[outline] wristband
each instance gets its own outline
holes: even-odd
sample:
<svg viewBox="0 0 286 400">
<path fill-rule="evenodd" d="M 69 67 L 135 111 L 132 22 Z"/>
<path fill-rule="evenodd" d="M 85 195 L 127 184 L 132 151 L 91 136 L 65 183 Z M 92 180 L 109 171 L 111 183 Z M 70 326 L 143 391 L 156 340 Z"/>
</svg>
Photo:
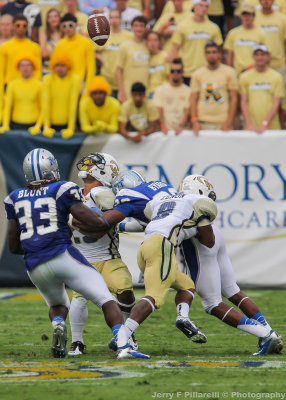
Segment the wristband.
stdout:
<svg viewBox="0 0 286 400">
<path fill-rule="evenodd" d="M 150 13 L 149 9 L 144 9 L 143 11 L 143 15 L 148 17 Z"/>
<path fill-rule="evenodd" d="M 162 30 L 164 30 L 168 27 L 167 24 L 163 24 L 161 27 Z"/>
<path fill-rule="evenodd" d="M 162 123 L 161 125 L 160 123 L 160 128 L 162 129 L 166 128 L 166 125 Z"/>
</svg>

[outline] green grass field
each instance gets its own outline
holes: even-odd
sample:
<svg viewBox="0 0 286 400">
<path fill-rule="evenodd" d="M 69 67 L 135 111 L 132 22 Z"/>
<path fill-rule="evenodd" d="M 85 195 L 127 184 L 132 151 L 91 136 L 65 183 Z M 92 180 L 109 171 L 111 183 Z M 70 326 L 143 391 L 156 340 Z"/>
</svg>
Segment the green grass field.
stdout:
<svg viewBox="0 0 286 400">
<path fill-rule="evenodd" d="M 163 308 L 150 316 L 136 332 L 141 351 L 151 355 L 151 360 L 131 360 L 117 361 L 114 353 L 106 347 L 112 335 L 105 323 L 100 311 L 90 303 L 89 310 L 89 318 L 85 328 L 85 342 L 89 353 L 75 358 L 68 356 L 64 360 L 52 358 L 50 354 L 51 336 L 51 325 L 48 319 L 48 308 L 34 289 L 0 289 L 0 335 L 1 339 L 0 356 L 0 400 L 47 400 L 51 399 L 62 400 L 151 399 L 155 398 L 176 399 L 206 398 L 210 399 L 269 398 L 286 398 L 286 358 L 284 354 L 267 356 L 258 358 L 251 355 L 256 350 L 257 338 L 227 326 L 215 318 L 204 313 L 197 295 L 192 306 L 190 316 L 208 337 L 208 343 L 201 345 L 190 342 L 175 326 L 176 310 L 174 304 L 174 292 L 170 292 Z M 274 329 L 286 338 L 285 324 L 286 318 L 283 305 L 285 304 L 285 290 L 250 290 L 245 292 L 255 300 Z M 143 296 L 143 290 L 136 290 L 136 298 Z M 70 332 L 68 344 L 70 346 Z"/>
</svg>

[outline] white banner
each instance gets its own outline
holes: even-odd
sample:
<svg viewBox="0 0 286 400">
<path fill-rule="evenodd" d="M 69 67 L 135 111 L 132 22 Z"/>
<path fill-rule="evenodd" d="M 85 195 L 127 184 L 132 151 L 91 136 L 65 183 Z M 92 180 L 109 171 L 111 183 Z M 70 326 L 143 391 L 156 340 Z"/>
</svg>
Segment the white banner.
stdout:
<svg viewBox="0 0 286 400">
<path fill-rule="evenodd" d="M 195 173 L 207 176 L 215 188 L 219 213 L 215 224 L 222 229 L 239 284 L 244 286 L 277 287 L 286 287 L 286 275 L 285 271 L 286 253 L 283 249 L 286 244 L 286 164 L 285 159 L 286 133 L 282 131 L 270 131 L 260 135 L 251 132 L 239 131 L 225 133 L 216 131 L 202 131 L 199 137 L 195 137 L 191 131 L 185 131 L 180 135 L 156 133 L 144 138 L 143 142 L 136 144 L 114 134 L 101 150 L 115 156 L 122 168 L 133 168 L 144 175 L 147 180 L 161 180 L 169 182 L 177 189 L 184 175 Z M 142 240 L 142 235 L 131 235 L 128 240 L 127 234 L 123 236 L 121 245 L 123 256 L 132 272 L 136 283 L 139 273 L 136 263 L 136 251 Z"/>
</svg>

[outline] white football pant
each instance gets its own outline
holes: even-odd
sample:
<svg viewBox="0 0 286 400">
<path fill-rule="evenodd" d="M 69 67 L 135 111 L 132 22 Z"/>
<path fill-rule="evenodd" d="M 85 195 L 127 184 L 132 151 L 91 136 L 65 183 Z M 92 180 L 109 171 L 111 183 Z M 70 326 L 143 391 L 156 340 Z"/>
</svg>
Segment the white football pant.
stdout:
<svg viewBox="0 0 286 400">
<path fill-rule="evenodd" d="M 69 310 L 70 304 L 69 298 L 65 289 L 65 285 L 77 292 L 82 294 L 87 300 L 90 300 L 100 308 L 105 303 L 112 300 L 116 301 L 108 289 L 104 280 L 99 272 L 91 265 L 87 261 L 78 250 L 72 246 L 63 253 L 50 260 L 39 265 L 28 272 L 30 279 L 37 288 L 44 298 L 48 306 L 65 305 Z"/>
</svg>

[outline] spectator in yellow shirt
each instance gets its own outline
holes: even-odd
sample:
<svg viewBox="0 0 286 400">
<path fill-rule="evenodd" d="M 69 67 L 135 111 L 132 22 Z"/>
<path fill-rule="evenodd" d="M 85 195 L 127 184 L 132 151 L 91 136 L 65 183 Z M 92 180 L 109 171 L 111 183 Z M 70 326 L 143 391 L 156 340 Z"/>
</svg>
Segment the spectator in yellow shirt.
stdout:
<svg viewBox="0 0 286 400">
<path fill-rule="evenodd" d="M 168 55 L 166 51 L 161 50 L 160 35 L 156 32 L 150 31 L 147 36 L 147 47 L 150 53 L 149 66 L 149 81 L 148 88 L 149 98 L 153 99 L 154 92 L 157 87 L 168 81 L 169 67 L 168 59 Z"/>
<path fill-rule="evenodd" d="M 204 47 L 207 42 L 211 40 L 220 45 L 222 44 L 222 36 L 220 30 L 217 25 L 210 21 L 207 16 L 210 0 L 193 0 L 193 7 L 194 13 L 188 18 L 183 20 L 178 26 L 172 38 L 173 47 L 172 54 L 173 58 L 178 57 L 179 51 L 181 48 L 184 68 L 184 83 L 189 85 L 192 74 L 201 66 L 206 65 L 206 61 L 204 51 Z"/>
<path fill-rule="evenodd" d="M 72 14 L 67 13 L 62 17 L 61 21 L 62 27 L 65 37 L 58 42 L 55 48 L 55 52 L 57 50 L 67 52 L 71 58 L 73 63 L 72 73 L 77 74 L 86 84 L 86 88 L 90 84 L 94 76 L 95 72 L 95 57 L 94 46 L 93 42 L 89 39 L 77 33 L 77 18 Z"/>
<path fill-rule="evenodd" d="M 135 36 L 121 45 L 118 55 L 117 62 L 116 75 L 119 91 L 119 98 L 122 103 L 130 97 L 132 84 L 139 81 L 147 87 L 148 86 L 149 70 L 149 52 L 147 48 L 145 38 L 147 21 L 144 16 L 138 16 L 133 19 L 132 24 L 132 30 Z"/>
<path fill-rule="evenodd" d="M 20 70 L 16 66 L 16 60 L 19 54 L 23 52 L 28 52 L 32 54 L 38 61 L 38 65 L 41 65 L 41 54 L 39 45 L 26 37 L 28 29 L 28 23 L 27 18 L 23 15 L 20 14 L 13 18 L 13 22 L 14 36 L 9 40 L 1 45 L 0 50 L 0 85 L 3 87 L 9 83 L 9 82 L 18 78 L 21 76 Z M 41 75 L 41 69 L 34 70 L 34 78 L 40 79 Z"/>
<path fill-rule="evenodd" d="M 262 7 L 261 11 L 257 11 L 254 22 L 256 26 L 261 28 L 265 32 L 266 38 L 266 43 L 271 55 L 270 67 L 274 69 L 279 72 L 283 77 L 284 83 L 286 86 L 286 78 L 285 55 L 286 27 L 286 16 L 277 11 L 274 11 L 272 7 L 275 0 L 259 0 Z"/>
<path fill-rule="evenodd" d="M 5 14 L 0 17 L 0 46 L 7 41 L 12 38 L 13 34 L 13 19 L 11 15 Z M 1 84 L 0 89 L 0 125 L 2 121 L 2 116 L 4 104 L 4 88 Z"/>
<path fill-rule="evenodd" d="M 64 0 L 64 4 L 66 8 L 66 12 L 69 13 L 73 14 L 77 19 L 77 32 L 87 37 L 90 37 L 88 36 L 87 27 L 88 19 L 88 15 L 78 10 L 78 1 L 76 0 Z"/>
<path fill-rule="evenodd" d="M 266 44 L 266 36 L 262 29 L 258 28 L 254 25 L 255 11 L 254 6 L 244 3 L 241 8 L 241 17 L 242 25 L 228 32 L 225 42 L 224 47 L 227 51 L 226 64 L 236 69 L 237 74 L 238 74 L 247 69 L 252 67 L 253 59 L 253 48 L 258 44 Z"/>
<path fill-rule="evenodd" d="M 156 123 L 159 118 L 158 112 L 156 107 L 152 101 L 146 98 L 146 88 L 141 82 L 137 82 L 132 85 L 131 91 L 132 99 L 127 100 L 121 107 L 119 118 L 120 126 L 120 134 L 124 137 L 136 143 L 141 142 L 144 135 L 148 135 L 156 131 Z M 129 131 L 136 131 L 136 135 L 129 134 Z"/>
<path fill-rule="evenodd" d="M 173 60 L 170 67 L 169 81 L 166 83 L 157 87 L 155 91 L 153 101 L 159 112 L 160 128 L 163 133 L 167 135 L 170 130 L 174 130 L 177 136 L 181 133 L 188 123 L 189 110 L 190 94 L 190 87 L 183 83 L 183 76 L 184 70 L 182 60 L 179 58 Z"/>
<path fill-rule="evenodd" d="M 179 23 L 185 19 L 189 17 L 192 5 L 190 3 L 190 7 L 187 11 L 183 8 L 187 1 L 181 0 L 173 0 L 168 2 L 173 5 L 174 10 L 170 12 L 163 13 L 156 23 L 152 29 L 162 35 L 164 42 L 163 49 L 169 53 L 171 53 L 172 49 L 172 45 L 171 40 L 176 30 Z M 181 56 L 181 52 L 179 55 Z"/>
<path fill-rule="evenodd" d="M 101 132 L 110 133 L 114 133 L 118 132 L 118 117 L 120 110 L 120 104 L 118 100 L 110 96 L 111 91 L 110 87 L 104 78 L 100 76 L 95 76 L 87 88 L 89 96 L 83 96 L 80 101 L 79 114 L 80 123 L 82 132 L 87 133 L 96 133 Z"/>
<path fill-rule="evenodd" d="M 239 80 L 241 99 L 240 103 L 242 112 L 245 122 L 245 129 L 261 134 L 267 129 L 272 130 L 281 130 L 278 113 L 279 107 L 284 95 L 284 88 L 282 76 L 276 71 L 268 67 L 270 55 L 267 47 L 264 44 L 255 46 L 253 54 L 254 62 L 254 68 L 241 74 Z"/>
<path fill-rule="evenodd" d="M 126 30 L 121 28 L 121 15 L 119 9 L 110 10 L 109 17 L 110 25 L 111 29 L 110 36 L 107 42 L 104 46 L 98 48 L 96 55 L 97 59 L 99 60 L 101 65 L 100 70 L 100 74 L 106 79 L 108 83 L 111 87 L 112 93 L 111 95 L 116 98 L 118 97 L 118 84 L 116 78 L 116 67 L 117 59 L 120 47 L 122 43 L 130 39 L 132 39 L 133 35 L 132 33 Z"/>
<path fill-rule="evenodd" d="M 232 129 L 233 122 L 237 106 L 238 84 L 235 71 L 234 69 L 221 63 L 221 56 L 218 45 L 214 41 L 209 41 L 205 46 L 205 56 L 207 61 L 207 65 L 200 68 L 193 74 L 191 84 L 191 99 L 190 103 L 191 119 L 194 134 L 198 135 L 200 129 L 217 130 L 221 130 L 228 131 Z"/>
<path fill-rule="evenodd" d="M 11 129 L 20 130 L 29 130 L 31 134 L 36 134 L 40 133 L 42 123 L 41 110 L 42 83 L 38 79 L 34 78 L 34 71 L 38 70 L 39 68 L 38 60 L 31 53 L 21 53 L 16 60 L 16 67 L 20 70 L 21 78 L 12 81 L 8 83 L 3 118 L 3 125 L 0 129 L 0 134 Z"/>
<path fill-rule="evenodd" d="M 50 62 L 51 74 L 45 76 L 43 82 L 43 119 L 44 127 L 43 134 L 47 137 L 52 137 L 56 131 L 60 131 L 64 139 L 68 139 L 74 134 L 78 103 L 80 91 L 80 78 L 70 72 L 72 68 L 72 61 L 69 55 L 63 52 L 58 51 L 53 54 Z"/>
</svg>

